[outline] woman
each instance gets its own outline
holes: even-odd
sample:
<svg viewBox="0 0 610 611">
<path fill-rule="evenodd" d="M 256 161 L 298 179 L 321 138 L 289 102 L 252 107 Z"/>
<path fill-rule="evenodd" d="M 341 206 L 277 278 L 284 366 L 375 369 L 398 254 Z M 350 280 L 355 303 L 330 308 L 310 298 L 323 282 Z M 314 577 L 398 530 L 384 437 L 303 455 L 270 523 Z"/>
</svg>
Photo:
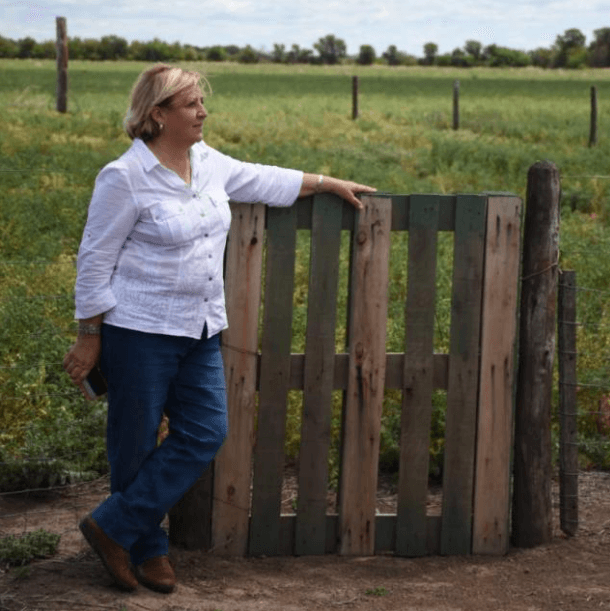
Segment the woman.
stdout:
<svg viewBox="0 0 610 611">
<path fill-rule="evenodd" d="M 108 384 L 108 418 L 107 445 L 111 474 L 111 495 L 80 523 L 80 529 L 119 586 L 130 591 L 140 583 L 159 592 L 172 592 L 176 580 L 168 558 L 168 537 L 160 525 L 165 514 L 195 482 L 219 450 L 227 431 L 225 385 L 218 333 L 227 327 L 222 271 L 223 256 L 230 219 L 229 198 L 247 202 L 261 201 L 274 206 L 290 206 L 297 198 L 321 191 L 333 192 L 360 209 L 356 193 L 375 190 L 352 182 L 269 166 L 239 162 L 212 149 L 202 141 L 202 126 L 206 116 L 200 74 L 159 64 L 144 72 L 135 84 L 125 127 L 134 144 L 125 154 L 102 169 L 96 181 L 78 257 L 76 289 L 76 317 L 79 321 L 78 339 L 64 358 L 64 366 L 74 383 L 80 386 L 98 361 Z M 170 434 L 158 448 L 156 432 L 164 413 L 169 416 Z"/>
</svg>

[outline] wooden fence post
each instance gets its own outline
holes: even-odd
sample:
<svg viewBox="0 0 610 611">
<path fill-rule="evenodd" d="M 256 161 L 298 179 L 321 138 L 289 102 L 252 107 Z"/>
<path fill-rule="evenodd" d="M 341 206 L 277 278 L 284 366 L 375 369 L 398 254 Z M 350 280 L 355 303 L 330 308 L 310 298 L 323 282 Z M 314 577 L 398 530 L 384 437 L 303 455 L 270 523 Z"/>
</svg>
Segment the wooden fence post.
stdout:
<svg viewBox="0 0 610 611">
<path fill-rule="evenodd" d="M 453 87 L 453 129 L 458 131 L 459 127 L 459 91 L 460 85 L 458 80 L 455 80 Z"/>
<path fill-rule="evenodd" d="M 577 408 L 576 387 L 577 383 L 576 364 L 577 357 L 576 338 L 576 276 L 574 271 L 563 271 L 560 276 L 558 307 L 558 344 L 559 390 L 560 450 L 560 523 L 562 531 L 569 535 L 574 535 L 578 527 L 578 456 L 577 433 Z"/>
<path fill-rule="evenodd" d="M 513 543 L 519 547 L 529 547 L 549 542 L 552 536 L 551 478 L 552 471 L 551 450 L 551 399 L 553 379 L 553 361 L 555 349 L 555 325 L 558 255 L 560 183 L 558 168 L 548 160 L 531 165 L 528 173 L 526 214 L 525 219 L 521 304 L 519 363 L 516 404 L 513 509 Z"/>
<path fill-rule="evenodd" d="M 353 76 L 352 81 L 352 119 L 355 120 L 358 118 L 358 105 L 359 85 L 359 81 L 358 76 Z"/>
<path fill-rule="evenodd" d="M 66 18 L 62 17 L 56 17 L 56 33 L 57 37 L 56 44 L 57 70 L 57 99 L 56 108 L 58 112 L 65 113 L 67 109 L 68 70 L 68 52 Z"/>
<path fill-rule="evenodd" d="M 595 86 L 592 86 L 590 96 L 591 103 L 590 122 L 590 128 L 589 147 L 594 146 L 597 142 L 597 91 Z"/>
</svg>

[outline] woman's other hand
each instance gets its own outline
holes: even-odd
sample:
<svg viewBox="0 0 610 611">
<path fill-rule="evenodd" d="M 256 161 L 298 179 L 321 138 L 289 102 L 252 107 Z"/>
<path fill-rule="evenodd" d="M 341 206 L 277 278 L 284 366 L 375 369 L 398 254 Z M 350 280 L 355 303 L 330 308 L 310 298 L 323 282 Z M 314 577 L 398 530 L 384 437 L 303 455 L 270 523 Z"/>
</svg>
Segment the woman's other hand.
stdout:
<svg viewBox="0 0 610 611">
<path fill-rule="evenodd" d="M 77 341 L 69 350 L 65 356 L 63 362 L 63 366 L 74 384 L 82 388 L 82 383 L 99 360 L 101 352 L 101 326 L 103 319 L 103 314 L 87 319 L 79 320 L 79 331 Z"/>
<path fill-rule="evenodd" d="M 80 386 L 87 376 L 97 363 L 99 359 L 101 351 L 101 339 L 99 335 L 83 335 L 78 337 L 77 341 L 69 350 L 65 356 L 63 362 L 63 366 L 66 371 L 75 385 Z"/>
</svg>

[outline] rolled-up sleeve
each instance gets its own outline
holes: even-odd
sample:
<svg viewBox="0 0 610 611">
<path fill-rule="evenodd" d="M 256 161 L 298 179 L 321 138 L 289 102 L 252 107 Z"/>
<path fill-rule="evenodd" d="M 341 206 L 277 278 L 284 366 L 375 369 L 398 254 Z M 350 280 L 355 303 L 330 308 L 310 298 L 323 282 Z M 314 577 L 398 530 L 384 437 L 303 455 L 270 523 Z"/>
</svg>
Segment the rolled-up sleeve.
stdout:
<svg viewBox="0 0 610 611">
<path fill-rule="evenodd" d="M 302 171 L 274 166 L 238 161 L 212 149 L 212 154 L 218 156 L 218 167 L 222 167 L 226 173 L 224 182 L 226 191 L 231 199 L 244 202 L 259 202 L 278 207 L 292 205 L 298 197 L 302 185 L 303 177 Z"/>
<path fill-rule="evenodd" d="M 75 318 L 79 319 L 90 318 L 106 312 L 114 307 L 117 302 L 111 290 L 111 278 L 121 250 L 128 236 L 134 227 L 139 215 L 138 205 L 135 200 L 126 168 L 111 164 L 102 170 L 97 177 L 88 213 L 88 217 L 78 255 L 75 294 Z"/>
</svg>

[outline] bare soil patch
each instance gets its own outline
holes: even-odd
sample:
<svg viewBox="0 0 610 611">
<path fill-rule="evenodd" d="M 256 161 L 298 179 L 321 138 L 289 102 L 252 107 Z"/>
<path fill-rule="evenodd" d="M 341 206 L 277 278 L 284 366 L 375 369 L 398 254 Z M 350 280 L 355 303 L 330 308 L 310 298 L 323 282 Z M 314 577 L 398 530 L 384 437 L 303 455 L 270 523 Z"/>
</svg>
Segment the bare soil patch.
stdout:
<svg viewBox="0 0 610 611">
<path fill-rule="evenodd" d="M 610 474 L 590 472 L 580 475 L 580 527 L 576 536 L 568 539 L 559 532 L 557 511 L 554 540 L 548 545 L 526 550 L 513 549 L 507 556 L 432 557 L 409 559 L 386 556 L 350 558 L 336 556 L 263 558 L 221 558 L 205 553 L 172 549 L 171 554 L 179 581 L 178 591 L 170 595 L 157 594 L 142 587 L 134 593 L 126 594 L 116 589 L 97 558 L 81 537 L 77 527 L 78 520 L 107 493 L 104 480 L 41 496 L 0 497 L 0 536 L 42 528 L 62 535 L 58 554 L 52 558 L 37 560 L 20 577 L 18 571 L 3 571 L 0 575 L 0 611 L 61 611 L 106 609 L 116 611 L 293 611 L 327 609 L 347 610 L 464 611 L 502 610 L 519 611 L 553 610 L 578 611 L 610 608 Z M 379 497 L 380 511 L 392 510 L 393 498 L 389 486 Z M 439 506 L 438 496 L 431 495 L 431 513 Z M 290 503 L 290 485 L 286 486 L 285 502 Z"/>
</svg>

